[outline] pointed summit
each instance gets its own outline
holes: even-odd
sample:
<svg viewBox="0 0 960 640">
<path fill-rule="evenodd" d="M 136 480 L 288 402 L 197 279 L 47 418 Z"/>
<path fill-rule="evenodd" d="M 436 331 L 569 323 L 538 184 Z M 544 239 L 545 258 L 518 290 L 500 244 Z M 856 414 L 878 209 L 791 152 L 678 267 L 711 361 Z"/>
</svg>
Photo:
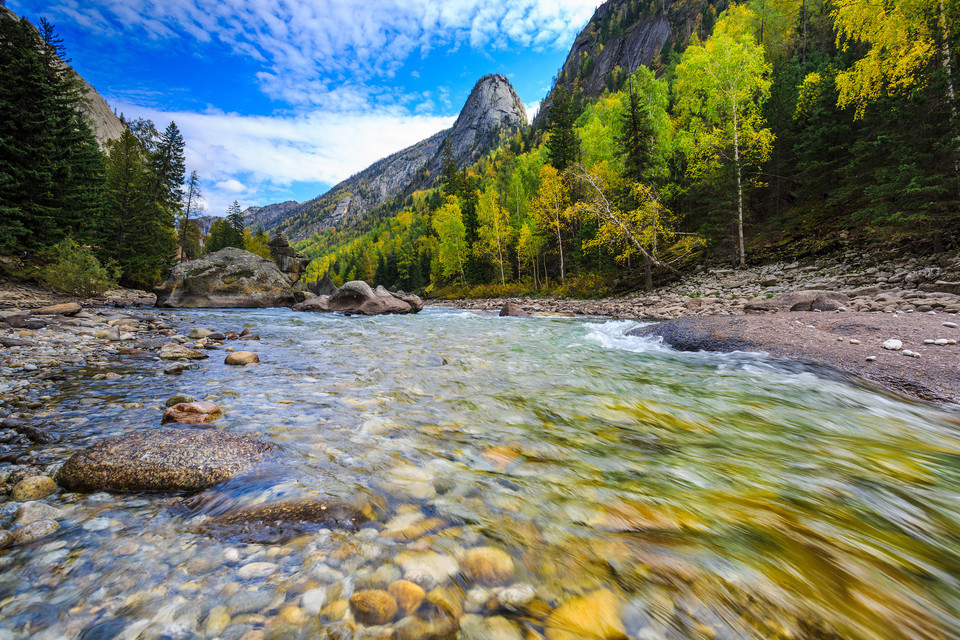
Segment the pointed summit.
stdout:
<svg viewBox="0 0 960 640">
<path fill-rule="evenodd" d="M 523 103 L 506 77 L 499 74 L 483 76 L 475 85 L 447 139 L 450 143 L 457 166 L 462 167 L 472 163 L 498 144 L 503 137 L 509 137 L 527 125 L 527 113 Z M 439 171 L 442 162 L 442 148 L 428 166 L 433 175 Z"/>
</svg>

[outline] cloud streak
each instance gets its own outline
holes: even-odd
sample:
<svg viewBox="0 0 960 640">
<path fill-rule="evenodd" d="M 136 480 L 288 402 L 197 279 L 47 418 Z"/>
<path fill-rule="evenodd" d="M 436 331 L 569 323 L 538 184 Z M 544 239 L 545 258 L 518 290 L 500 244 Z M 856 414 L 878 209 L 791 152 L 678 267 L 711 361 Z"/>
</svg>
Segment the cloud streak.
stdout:
<svg viewBox="0 0 960 640">
<path fill-rule="evenodd" d="M 237 55 L 258 61 L 263 67 L 257 75 L 261 90 L 271 98 L 295 105 L 339 104 L 353 96 L 375 97 L 366 86 L 371 79 L 392 78 L 412 54 L 426 55 L 432 49 L 468 46 L 476 49 L 509 47 L 558 48 L 567 46 L 601 0 L 512 0 L 509 4 L 477 0 L 298 0 L 54 0 L 47 11 L 107 36 L 134 31 L 159 44 L 185 39 L 200 44 L 218 40 Z"/>
</svg>

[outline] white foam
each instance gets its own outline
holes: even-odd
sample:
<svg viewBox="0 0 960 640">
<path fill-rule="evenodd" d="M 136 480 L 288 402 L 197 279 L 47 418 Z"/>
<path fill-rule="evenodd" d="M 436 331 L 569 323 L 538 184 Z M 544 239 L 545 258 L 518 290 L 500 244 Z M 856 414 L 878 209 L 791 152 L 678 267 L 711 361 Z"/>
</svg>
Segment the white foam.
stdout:
<svg viewBox="0 0 960 640">
<path fill-rule="evenodd" d="M 655 351 L 669 351 L 670 349 L 662 343 L 662 339 L 658 337 L 643 337 L 626 335 L 629 331 L 643 325 L 637 322 L 626 320 L 620 320 L 584 325 L 587 331 L 586 340 L 598 344 L 605 349 L 614 349 L 640 353 Z"/>
</svg>

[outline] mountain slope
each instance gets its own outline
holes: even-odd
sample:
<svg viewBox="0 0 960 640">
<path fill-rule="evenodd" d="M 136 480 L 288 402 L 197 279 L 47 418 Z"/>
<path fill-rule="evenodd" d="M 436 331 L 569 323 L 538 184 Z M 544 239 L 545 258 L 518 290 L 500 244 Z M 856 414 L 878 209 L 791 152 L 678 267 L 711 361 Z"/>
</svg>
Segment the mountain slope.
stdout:
<svg viewBox="0 0 960 640">
<path fill-rule="evenodd" d="M 578 94 L 587 99 L 598 98 L 605 90 L 618 91 L 627 76 L 641 66 L 651 66 L 674 40 L 687 41 L 693 32 L 703 32 L 705 22 L 712 24 L 713 17 L 719 9 L 704 0 L 689 0 L 648 4 L 635 0 L 609 0 L 596 10 L 594 15 L 575 40 L 550 93 L 542 102 L 533 126 L 539 128 L 546 124 L 556 85 L 562 83 L 571 94 Z"/>
<path fill-rule="evenodd" d="M 259 227 L 268 228 L 268 223 L 276 218 L 281 217 L 293 210 L 299 207 L 301 203 L 292 200 L 286 202 L 267 205 L 263 207 L 254 206 L 250 207 L 243 211 L 243 217 L 244 225 L 254 230 Z"/>
<path fill-rule="evenodd" d="M 357 224 L 366 213 L 400 195 L 431 186 L 436 182 L 443 160 L 443 145 L 448 140 L 458 167 L 469 165 L 527 124 L 527 117 L 524 105 L 507 79 L 501 75 L 487 75 L 477 82 L 453 127 L 379 161 L 337 185 L 325 194 L 280 214 L 262 223 L 264 229 L 277 229 L 294 241 L 305 239 L 318 230 L 331 227 L 349 227 Z M 279 205 L 269 205 L 262 210 Z"/>
</svg>

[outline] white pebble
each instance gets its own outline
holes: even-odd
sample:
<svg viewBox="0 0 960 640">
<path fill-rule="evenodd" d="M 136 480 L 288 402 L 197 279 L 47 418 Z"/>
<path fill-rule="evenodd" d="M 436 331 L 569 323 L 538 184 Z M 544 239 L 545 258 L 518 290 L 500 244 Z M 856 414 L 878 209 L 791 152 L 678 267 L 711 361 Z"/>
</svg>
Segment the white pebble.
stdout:
<svg viewBox="0 0 960 640">
<path fill-rule="evenodd" d="M 889 350 L 898 350 L 902 349 L 903 343 L 899 340 L 893 339 L 889 339 L 882 344 L 883 348 Z"/>
<path fill-rule="evenodd" d="M 941 324 L 945 327 L 950 328 L 957 328 L 959 324 L 952 322 L 945 322 Z"/>
<path fill-rule="evenodd" d="M 861 342 L 857 339 L 850 339 L 849 342 L 850 344 L 855 345 L 859 345 L 860 343 Z"/>
<path fill-rule="evenodd" d="M 877 357 L 875 356 L 868 356 L 866 359 L 866 361 L 871 362 L 876 361 Z"/>
</svg>

